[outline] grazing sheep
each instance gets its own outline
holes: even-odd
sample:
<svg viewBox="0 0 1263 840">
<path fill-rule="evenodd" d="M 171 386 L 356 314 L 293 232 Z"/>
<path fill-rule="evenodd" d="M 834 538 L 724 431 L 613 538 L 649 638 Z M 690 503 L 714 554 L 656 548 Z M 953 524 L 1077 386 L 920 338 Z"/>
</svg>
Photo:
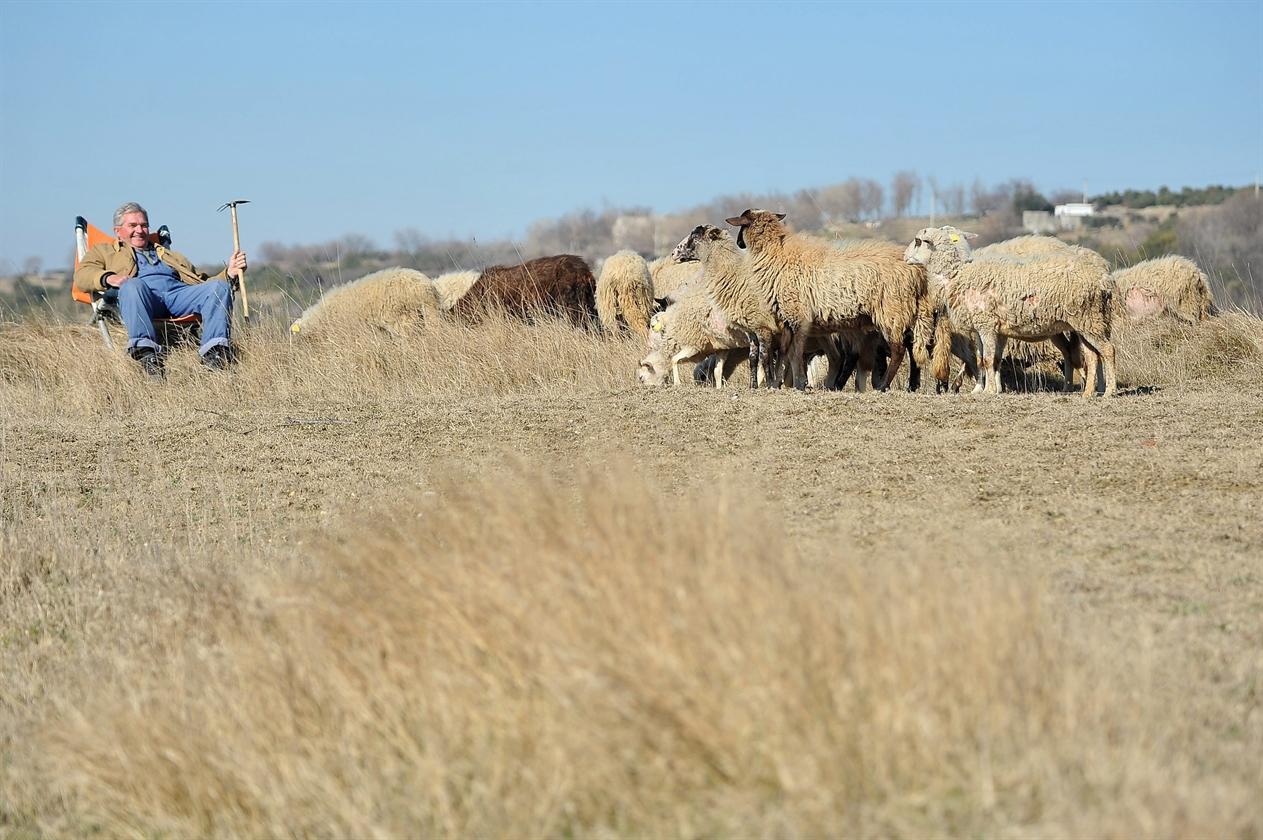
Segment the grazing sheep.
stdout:
<svg viewBox="0 0 1263 840">
<path fill-rule="evenodd" d="M 411 269 L 396 267 L 382 270 L 328 290 L 291 325 L 291 332 L 305 337 L 334 330 L 364 327 L 376 328 L 396 337 L 410 333 L 422 325 L 426 317 L 439 310 L 439 296 L 433 283 L 425 274 Z"/>
<path fill-rule="evenodd" d="M 623 250 L 605 260 L 596 284 L 596 303 L 598 315 L 604 328 L 614 334 L 620 330 L 620 318 L 628 330 L 641 335 L 647 335 L 653 308 L 653 288 L 648 266 L 644 258 L 632 250 Z"/>
<path fill-rule="evenodd" d="M 950 226 L 921 229 L 904 254 L 909 263 L 927 267 L 933 296 L 944 304 L 953 325 L 976 335 L 982 363 L 978 390 L 1000 393 L 999 363 L 1008 338 L 1028 340 L 1048 339 L 1064 333 L 1075 333 L 1081 339 L 1090 370 L 1085 396 L 1095 393 L 1095 361 L 1098 354 L 1104 368 L 1107 396 L 1116 391 L 1114 348 L 1110 338 L 1110 285 L 1107 275 L 1091 260 L 1069 253 L 1053 253 L 1025 258 L 998 254 L 977 260 L 966 240 L 972 235 Z"/>
<path fill-rule="evenodd" d="M 703 287 L 684 293 L 681 299 L 653 317 L 651 321 L 648 354 L 639 363 L 638 380 L 645 385 L 663 385 L 669 371 L 673 386 L 680 383 L 679 363 L 700 361 L 711 354 L 722 353 L 726 361 L 729 350 L 745 350 L 748 343 L 745 333 L 729 324 L 712 302 Z M 723 377 L 722 368 L 716 363 L 715 386 L 722 387 Z"/>
<path fill-rule="evenodd" d="M 663 385 L 669 372 L 673 386 L 680 383 L 679 367 L 680 363 L 701 361 L 713 367 L 713 380 L 716 388 L 722 388 L 725 380 L 748 349 L 748 335 L 732 325 L 702 287 L 683 293 L 679 301 L 652 317 L 648 342 L 649 352 L 639 365 L 638 379 L 643 385 Z M 808 345 L 808 350 L 818 350 L 827 356 L 829 374 L 824 375 L 828 381 L 839 367 L 840 358 L 830 336 L 824 336 Z M 710 379 L 703 370 L 702 381 Z"/>
<path fill-rule="evenodd" d="M 1195 324 L 1210 317 L 1214 306 L 1206 276 L 1195 263 L 1182 256 L 1167 256 L 1144 261 L 1114 272 L 1110 276 L 1114 286 L 1113 300 L 1115 316 L 1121 315 L 1132 321 L 1139 321 L 1156 315 L 1165 314 L 1186 323 Z"/>
<path fill-rule="evenodd" d="M 872 240 L 833 243 L 789 233 L 783 223 L 784 214 L 750 209 L 726 221 L 739 228 L 737 245 L 749 247 L 752 277 L 762 296 L 773 302 L 773 309 L 784 328 L 781 347 L 787 350 L 796 389 L 807 387 L 802 353 L 809 333 L 847 330 L 878 331 L 891 349 L 891 360 L 880 389 L 887 390 L 904 358 L 904 333 L 913 333 L 914 356 L 924 366 L 933 325 L 924 269 L 905 263 L 898 247 L 892 243 Z"/>
<path fill-rule="evenodd" d="M 527 320 L 540 313 L 566 318 L 579 325 L 589 325 L 596 317 L 595 294 L 595 279 L 583 259 L 574 255 L 558 255 L 531 260 L 516 266 L 494 266 L 486 268 L 452 307 L 452 314 L 463 321 L 476 321 L 489 309 L 499 309 L 511 317 Z"/>
<path fill-rule="evenodd" d="M 697 285 L 701 270 L 700 264 L 695 261 L 678 262 L 668 256 L 655 260 L 649 265 L 652 283 L 654 300 L 664 309 L 679 299 L 685 291 Z"/>
<path fill-rule="evenodd" d="M 457 303 L 479 278 L 481 272 L 475 271 L 457 271 L 441 275 L 433 281 L 439 297 L 441 311 L 450 312 Z"/>
</svg>

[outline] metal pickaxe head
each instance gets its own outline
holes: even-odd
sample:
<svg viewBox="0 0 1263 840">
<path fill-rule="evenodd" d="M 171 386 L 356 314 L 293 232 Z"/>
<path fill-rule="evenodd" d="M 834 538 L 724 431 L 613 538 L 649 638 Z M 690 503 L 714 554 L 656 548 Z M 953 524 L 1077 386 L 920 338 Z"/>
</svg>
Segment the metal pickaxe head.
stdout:
<svg viewBox="0 0 1263 840">
<path fill-rule="evenodd" d="M 218 208 L 218 211 L 222 211 L 227 208 L 234 207 L 240 204 L 249 203 L 249 200 L 234 200 L 224 204 Z"/>
</svg>

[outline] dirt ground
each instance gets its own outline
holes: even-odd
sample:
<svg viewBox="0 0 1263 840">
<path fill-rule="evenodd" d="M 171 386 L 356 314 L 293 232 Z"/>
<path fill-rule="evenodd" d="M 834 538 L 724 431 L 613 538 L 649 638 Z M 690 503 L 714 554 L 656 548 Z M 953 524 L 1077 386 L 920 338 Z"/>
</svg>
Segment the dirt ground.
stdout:
<svg viewBox="0 0 1263 840">
<path fill-rule="evenodd" d="M 849 552 L 952 551 L 964 545 L 984 545 L 997 563 L 1021 559 L 1054 572 L 1063 582 L 1067 596 L 1101 608 L 1118 599 L 1143 603 L 1155 624 L 1177 619 L 1204 622 L 1257 647 L 1263 642 L 1263 617 L 1257 614 L 1263 589 L 1263 396 L 1252 390 L 1158 390 L 1093 401 L 1055 394 L 968 396 L 717 391 L 696 387 L 660 390 L 629 388 L 606 394 L 421 399 L 362 406 L 325 404 L 223 411 L 191 402 L 182 409 L 165 408 L 140 428 L 107 418 L 95 429 L 71 420 L 7 425 L 3 449 L 5 478 L 34 497 L 106 504 L 124 514 L 129 504 L 157 507 L 175 531 L 145 535 L 157 541 L 194 540 L 230 554 L 280 551 L 279 545 L 299 546 L 333 524 L 391 506 L 441 473 L 499 463 L 507 454 L 561 465 L 629 459 L 702 517 L 714 511 L 706 489 L 720 481 L 741 487 L 748 504 L 777 512 L 803 551 L 825 559 Z"/>
</svg>

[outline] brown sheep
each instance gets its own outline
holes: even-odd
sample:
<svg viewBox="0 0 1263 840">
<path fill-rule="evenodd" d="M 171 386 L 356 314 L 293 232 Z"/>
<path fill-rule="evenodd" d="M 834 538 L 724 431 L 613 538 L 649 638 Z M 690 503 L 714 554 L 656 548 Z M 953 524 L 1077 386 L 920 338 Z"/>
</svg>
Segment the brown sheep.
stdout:
<svg viewBox="0 0 1263 840">
<path fill-rule="evenodd" d="M 567 254 L 534 259 L 516 266 L 493 266 L 486 268 L 450 311 L 458 318 L 470 322 L 476 321 L 489 310 L 501 309 L 510 317 L 528 320 L 541 313 L 569 319 L 577 325 L 586 326 L 596 319 L 595 289 L 596 281 L 586 262 L 580 257 Z"/>
</svg>

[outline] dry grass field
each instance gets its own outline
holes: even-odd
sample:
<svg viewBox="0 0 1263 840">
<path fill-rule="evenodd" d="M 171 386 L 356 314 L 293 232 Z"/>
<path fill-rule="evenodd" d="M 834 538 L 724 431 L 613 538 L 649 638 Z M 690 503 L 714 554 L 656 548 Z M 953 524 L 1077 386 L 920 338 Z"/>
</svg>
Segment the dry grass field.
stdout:
<svg viewBox="0 0 1263 840">
<path fill-rule="evenodd" d="M 142 837 L 966 836 L 1263 837 L 1263 321 L 1235 312 L 1194 328 L 1137 328 L 1120 337 L 1120 396 L 1106 401 L 1042 390 L 985 396 L 642 388 L 633 384 L 639 346 L 554 324 L 433 325 L 411 340 L 358 335 L 292 345 L 280 323 L 242 330 L 243 361 L 231 375 L 202 371 L 189 348 L 174 352 L 166 382 L 150 382 L 85 326 L 54 322 L 0 325 L 0 835 Z"/>
</svg>

